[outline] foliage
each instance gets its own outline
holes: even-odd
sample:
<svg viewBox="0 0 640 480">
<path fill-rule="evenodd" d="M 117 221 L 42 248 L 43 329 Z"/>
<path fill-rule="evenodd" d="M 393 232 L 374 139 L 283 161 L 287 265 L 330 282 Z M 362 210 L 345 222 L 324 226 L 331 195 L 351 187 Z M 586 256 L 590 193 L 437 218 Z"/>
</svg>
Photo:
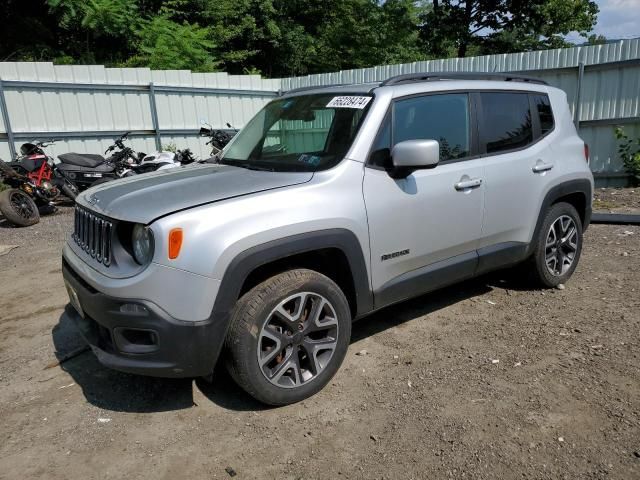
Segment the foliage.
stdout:
<svg viewBox="0 0 640 480">
<path fill-rule="evenodd" d="M 431 58 L 508 52 L 565 46 L 564 35 L 571 31 L 578 31 L 586 36 L 595 22 L 598 9 L 592 0 L 217 0 L 4 0 L 0 5 L 0 16 L 5 20 L 0 35 L 0 60 L 54 61 L 59 64 L 103 64 L 109 66 L 140 66 L 201 71 L 222 70 L 237 74 L 251 72 L 273 77 L 314 73 L 424 60 Z M 594 36 L 590 42 L 605 41 Z"/>
<path fill-rule="evenodd" d="M 563 36 L 575 30 L 585 37 L 595 24 L 598 11 L 595 1 L 591 0 L 434 0 L 423 16 L 422 39 L 429 52 L 437 56 L 451 55 L 455 49 L 459 57 L 465 57 L 470 49 L 479 54 L 504 53 L 527 50 L 569 46 Z"/>
<path fill-rule="evenodd" d="M 128 66 L 142 66 L 157 70 L 166 69 L 186 69 L 198 72 L 214 71 L 217 63 L 213 60 L 212 51 L 215 45 L 210 39 L 210 31 L 196 24 L 178 23 L 172 20 L 165 14 L 143 23 L 140 29 L 136 34 L 139 40 L 137 46 L 138 53 L 127 61 Z"/>
<path fill-rule="evenodd" d="M 608 40 L 605 36 L 597 34 L 592 34 L 587 37 L 587 43 L 590 45 L 596 45 L 605 44 L 609 41 Z"/>
<path fill-rule="evenodd" d="M 162 146 L 162 151 L 166 151 L 174 153 L 178 152 L 177 151 L 177 146 L 174 141 L 170 143 Z"/>
<path fill-rule="evenodd" d="M 622 127 L 617 127 L 614 132 L 616 138 L 619 142 L 618 153 L 623 162 L 625 170 L 632 175 L 632 180 L 635 185 L 640 185 L 640 137 L 635 140 L 630 139 Z"/>
</svg>

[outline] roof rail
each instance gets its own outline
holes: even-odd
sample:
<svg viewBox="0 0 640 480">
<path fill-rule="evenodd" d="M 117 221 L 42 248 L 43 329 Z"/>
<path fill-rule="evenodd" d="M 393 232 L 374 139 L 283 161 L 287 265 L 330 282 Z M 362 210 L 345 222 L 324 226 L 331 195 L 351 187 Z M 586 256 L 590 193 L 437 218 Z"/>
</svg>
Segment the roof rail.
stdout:
<svg viewBox="0 0 640 480">
<path fill-rule="evenodd" d="M 296 88 L 289 90 L 282 91 L 281 94 L 282 95 L 301 92 L 311 90 L 327 88 L 332 87 L 337 87 L 349 85 L 350 84 L 343 83 L 339 83 L 337 84 L 321 85 L 317 85 L 301 87 Z"/>
<path fill-rule="evenodd" d="M 394 76 L 389 78 L 382 82 L 380 86 L 388 86 L 395 85 L 418 82 L 422 82 L 440 80 L 491 80 L 504 81 L 521 82 L 548 85 L 546 81 L 537 78 L 508 73 L 461 72 L 434 72 L 432 73 L 413 73 Z"/>
</svg>

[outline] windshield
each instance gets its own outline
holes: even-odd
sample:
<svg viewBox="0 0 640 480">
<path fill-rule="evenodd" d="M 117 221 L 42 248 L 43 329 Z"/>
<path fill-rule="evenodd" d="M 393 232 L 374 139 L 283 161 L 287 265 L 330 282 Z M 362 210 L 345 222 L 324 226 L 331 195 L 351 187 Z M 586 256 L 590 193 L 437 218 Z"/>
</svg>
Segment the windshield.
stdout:
<svg viewBox="0 0 640 480">
<path fill-rule="evenodd" d="M 262 109 L 238 134 L 223 153 L 220 163 L 261 170 L 280 171 L 315 171 L 331 168 L 343 159 L 351 145 L 372 99 L 371 96 L 354 95 L 316 94 L 279 99 L 271 102 Z"/>
</svg>

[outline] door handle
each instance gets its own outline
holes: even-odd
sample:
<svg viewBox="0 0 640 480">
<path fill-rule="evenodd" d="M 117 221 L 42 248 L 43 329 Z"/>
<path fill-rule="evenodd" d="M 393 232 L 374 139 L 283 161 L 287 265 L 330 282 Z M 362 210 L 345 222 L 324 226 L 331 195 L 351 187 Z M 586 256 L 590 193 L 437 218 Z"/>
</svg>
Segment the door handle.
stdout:
<svg viewBox="0 0 640 480">
<path fill-rule="evenodd" d="M 548 171 L 552 169 L 554 165 L 549 163 L 545 163 L 539 162 L 531 169 L 535 173 L 539 173 Z"/>
<path fill-rule="evenodd" d="M 455 189 L 459 191 L 474 188 L 481 186 L 482 182 L 482 178 L 472 178 L 474 179 L 470 179 L 462 180 L 454 184 Z"/>
</svg>

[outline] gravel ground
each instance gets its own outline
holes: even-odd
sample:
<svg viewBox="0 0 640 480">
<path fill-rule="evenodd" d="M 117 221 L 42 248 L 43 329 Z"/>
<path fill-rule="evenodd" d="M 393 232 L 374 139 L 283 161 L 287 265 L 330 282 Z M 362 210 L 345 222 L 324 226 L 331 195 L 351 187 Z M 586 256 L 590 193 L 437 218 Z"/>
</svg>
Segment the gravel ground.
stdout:
<svg viewBox="0 0 640 480">
<path fill-rule="evenodd" d="M 575 275 L 564 290 L 529 290 L 514 274 L 498 273 L 430 294 L 382 311 L 354 325 L 352 344 L 339 374 L 319 395 L 298 404 L 280 408 L 265 408 L 236 388 L 223 371 L 217 372 L 211 385 L 200 380 L 165 380 L 126 375 L 101 367 L 89 351 L 55 367 L 52 362 L 83 345 L 64 313 L 67 300 L 60 273 L 60 249 L 72 218 L 68 208 L 28 229 L 10 229 L 0 223 L 0 243 L 20 246 L 0 258 L 1 284 L 0 317 L 0 479 L 221 478 L 238 478 L 319 479 L 504 478 L 559 479 L 640 478 L 640 227 L 592 226 L 586 234 L 584 254 Z"/>
<path fill-rule="evenodd" d="M 640 188 L 601 188 L 594 191 L 594 202 L 593 207 L 595 211 L 609 213 L 640 214 Z"/>
</svg>

